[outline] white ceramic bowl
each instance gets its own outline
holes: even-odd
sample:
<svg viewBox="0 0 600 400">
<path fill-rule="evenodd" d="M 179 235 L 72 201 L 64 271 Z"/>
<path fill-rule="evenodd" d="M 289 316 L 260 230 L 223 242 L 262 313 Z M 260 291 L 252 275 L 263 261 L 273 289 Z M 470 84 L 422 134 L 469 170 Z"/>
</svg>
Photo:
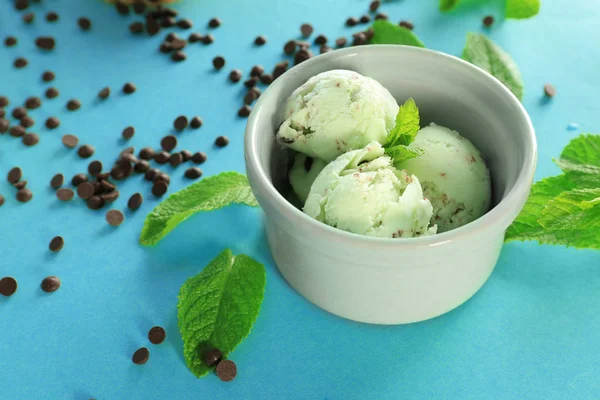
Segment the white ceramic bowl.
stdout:
<svg viewBox="0 0 600 400">
<path fill-rule="evenodd" d="M 475 294 L 492 272 L 499 256 L 505 231 L 521 210 L 528 196 L 534 174 L 537 155 L 535 135 L 530 119 L 518 99 L 500 82 L 484 71 L 456 57 L 425 49 L 393 45 L 357 47 L 334 51 L 311 59 L 291 69 L 276 80 L 260 98 L 248 121 L 245 137 L 245 154 L 248 178 L 253 191 L 265 214 L 267 236 L 274 260 L 285 278 L 296 290 L 313 303 L 334 314 L 357 321 L 384 324 L 410 323 L 435 317 L 454 309 Z M 420 109 L 422 127 L 432 122 L 455 129 L 472 141 L 482 151 L 492 175 L 494 206 L 486 215 L 460 228 L 433 236 L 405 239 L 385 239 L 368 237 L 341 231 L 310 218 L 286 200 L 285 195 L 289 188 L 286 177 L 290 153 L 275 141 L 274 133 L 282 121 L 287 97 L 310 77 L 330 69 L 350 69 L 377 80 L 392 93 L 400 104 L 412 96 Z"/>
</svg>

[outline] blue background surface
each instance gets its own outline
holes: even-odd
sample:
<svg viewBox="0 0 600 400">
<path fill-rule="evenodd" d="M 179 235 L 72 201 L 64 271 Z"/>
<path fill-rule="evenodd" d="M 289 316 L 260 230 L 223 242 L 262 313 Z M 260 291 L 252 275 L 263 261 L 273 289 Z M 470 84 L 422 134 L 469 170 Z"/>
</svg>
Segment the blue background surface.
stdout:
<svg viewBox="0 0 600 400">
<path fill-rule="evenodd" d="M 155 248 L 143 248 L 136 243 L 145 215 L 159 202 L 150 193 L 150 185 L 138 176 L 119 184 L 122 195 L 113 206 L 124 210 L 129 195 L 140 190 L 146 200 L 137 212 L 125 212 L 126 222 L 115 230 L 106 224 L 103 212 L 89 211 L 80 200 L 61 204 L 47 185 L 51 177 L 60 171 L 67 177 L 84 170 L 93 158 L 109 164 L 124 145 L 119 135 L 126 125 L 136 126 L 136 135 L 127 145 L 157 147 L 178 114 L 203 116 L 204 127 L 179 134 L 180 148 L 206 151 L 205 176 L 228 170 L 243 171 L 243 120 L 235 116 L 243 95 L 241 84 L 233 85 L 225 79 L 231 67 L 247 71 L 257 62 L 269 67 L 281 59 L 284 41 L 299 34 L 299 24 L 308 22 L 331 39 L 354 32 L 342 24 L 348 16 L 360 16 L 368 10 L 368 0 L 240 1 L 187 0 L 175 7 L 197 24 L 193 30 L 205 33 L 208 18 L 219 15 L 224 24 L 213 32 L 216 40 L 212 46 L 190 45 L 187 62 L 176 64 L 156 50 L 164 34 L 153 37 L 132 37 L 126 26 L 137 16 L 124 17 L 98 0 L 46 0 L 33 7 L 37 21 L 26 27 L 6 3 L 0 12 L 0 38 L 13 33 L 20 41 L 15 48 L 0 47 L 0 94 L 9 95 L 13 105 L 32 95 L 42 96 L 44 106 L 30 113 L 38 123 L 31 129 L 41 134 L 40 144 L 30 149 L 8 135 L 0 137 L 0 191 L 7 199 L 0 211 L 0 276 L 15 276 L 20 288 L 11 298 L 0 298 L 0 399 L 8 399 L 328 399 L 599 399 L 600 389 L 600 253 L 526 243 L 511 243 L 504 247 L 499 264 L 487 284 L 467 304 L 437 319 L 405 326 L 373 326 L 344 320 L 318 309 L 293 291 L 278 273 L 266 247 L 260 211 L 237 206 L 196 216 L 175 230 Z M 501 2 L 464 8 L 458 13 L 440 14 L 435 1 L 402 0 L 382 5 L 393 21 L 409 18 L 426 46 L 455 55 L 461 52 L 468 31 L 482 31 L 481 19 L 490 12 L 498 18 L 488 34 L 515 57 L 527 84 L 524 102 L 537 130 L 539 149 L 538 178 L 559 173 L 551 161 L 575 135 L 600 130 L 598 103 L 600 52 L 597 22 L 600 17 L 600 2 L 589 0 L 546 0 L 538 18 L 522 21 L 502 21 Z M 184 280 L 197 273 L 225 247 L 253 256 L 267 266 L 267 285 L 264 302 L 253 332 L 231 355 L 240 370 L 235 382 L 223 383 L 213 373 L 198 381 L 185 367 L 176 317 L 177 292 Z M 35 195 L 31 203 L 18 204 L 3 174 L 19 164 Z M 97 149 L 92 159 L 82 160 L 59 143 L 63 133 L 74 133 Z M 40 75 L 46 68 L 55 71 L 59 98 L 46 101 Z M 44 54 L 33 46 L 35 37 L 45 34 L 57 36 L 56 51 Z M 53 294 L 42 293 L 38 285 L 47 275 L 59 275 L 63 286 Z M 166 342 L 157 346 L 149 344 L 146 331 L 156 324 L 167 328 Z M 131 354 L 142 345 L 150 348 L 150 361 L 141 367 L 131 363 Z M 67 243 L 59 254 L 51 254 L 46 246 L 54 235 L 62 235 Z M 172 172 L 171 192 L 186 186 L 182 167 Z M 545 102 L 541 89 L 547 81 L 557 86 L 558 96 Z M 52 114 L 60 118 L 63 125 L 51 132 L 43 127 L 43 120 Z M 211 59 L 219 53 L 228 60 L 225 70 L 213 73 Z M 81 33 L 75 21 L 80 15 L 92 18 L 93 30 Z M 106 84 L 114 90 L 110 99 L 100 104 L 94 96 Z M 67 112 L 64 106 L 68 98 L 79 98 L 83 105 L 79 111 Z M 129 97 L 119 93 L 124 82 L 133 81 L 139 90 Z M 232 141 L 224 150 L 213 147 L 214 139 L 225 133 Z M 31 63 L 20 71 L 11 66 L 16 56 L 26 56 Z M 57 10 L 61 19 L 52 25 L 42 18 L 47 10 Z M 251 43 L 257 34 L 267 35 L 269 44 L 257 49 Z M 579 124 L 579 130 L 566 130 L 571 122 Z"/>
</svg>

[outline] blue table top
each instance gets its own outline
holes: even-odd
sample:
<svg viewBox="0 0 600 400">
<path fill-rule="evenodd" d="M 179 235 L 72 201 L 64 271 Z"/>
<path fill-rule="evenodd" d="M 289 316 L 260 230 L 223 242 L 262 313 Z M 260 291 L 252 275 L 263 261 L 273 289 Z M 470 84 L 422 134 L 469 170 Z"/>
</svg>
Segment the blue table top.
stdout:
<svg viewBox="0 0 600 400">
<path fill-rule="evenodd" d="M 138 16 L 123 17 L 99 0 L 46 0 L 32 7 L 37 19 L 31 26 L 24 25 L 13 8 L 6 5 L 0 13 L 0 38 L 15 34 L 20 43 L 11 49 L 0 45 L 0 93 L 17 103 L 34 94 L 43 97 L 42 107 L 29 113 L 38 121 L 32 129 L 42 137 L 38 145 L 29 149 L 10 135 L 0 136 L 0 192 L 7 198 L 0 210 L 0 276 L 14 276 L 20 288 L 11 298 L 0 297 L 0 399 L 311 399 L 597 399 L 600 395 L 600 252 L 515 242 L 505 246 L 495 272 L 480 292 L 460 308 L 433 320 L 405 326 L 376 326 L 347 321 L 322 311 L 298 295 L 278 273 L 265 244 L 261 211 L 237 206 L 196 216 L 175 230 L 155 248 L 143 248 L 137 243 L 144 216 L 158 203 L 141 177 L 132 178 L 119 185 L 122 194 L 113 207 L 125 210 L 129 195 L 139 190 L 146 199 L 139 211 L 125 212 L 126 222 L 116 230 L 107 225 L 103 211 L 89 211 L 81 201 L 60 204 L 47 183 L 59 171 L 69 178 L 95 158 L 108 165 L 125 145 L 157 147 L 161 138 L 171 131 L 173 118 L 181 114 L 202 116 L 204 127 L 179 134 L 180 148 L 206 151 L 205 176 L 228 170 L 244 171 L 243 134 L 245 120 L 236 116 L 244 90 L 226 79 L 232 67 L 248 71 L 257 62 L 269 67 L 281 59 L 284 41 L 299 34 L 299 24 L 309 22 L 332 40 L 355 30 L 344 27 L 346 17 L 364 15 L 369 5 L 367 0 L 241 1 L 186 0 L 175 7 L 197 24 L 193 31 L 205 32 L 207 19 L 218 15 L 224 24 L 213 32 L 213 46 L 191 45 L 186 62 L 176 64 L 156 50 L 164 34 L 152 38 L 131 36 L 127 25 Z M 551 161 L 574 136 L 599 129 L 598 101 L 600 52 L 597 22 L 600 17 L 600 3 L 589 0 L 545 0 L 539 17 L 523 21 L 502 21 L 500 1 L 484 6 L 471 6 L 451 15 L 438 13 L 436 1 L 387 1 L 381 8 L 395 21 L 408 18 L 427 47 L 460 55 L 468 31 L 482 31 L 482 16 L 492 13 L 498 21 L 487 33 L 514 56 L 524 77 L 526 92 L 523 102 L 535 124 L 539 146 L 538 178 L 559 173 Z M 252 256 L 267 266 L 267 286 L 262 310 L 251 335 L 231 354 L 240 371 L 234 382 L 222 383 L 213 373 L 198 381 L 185 367 L 176 315 L 179 286 L 225 248 Z M 19 204 L 3 174 L 18 164 L 35 195 L 31 203 Z M 61 135 L 72 132 L 97 149 L 94 158 L 84 161 L 61 145 Z M 55 71 L 60 97 L 46 101 L 40 74 L 47 69 Z M 35 37 L 48 34 L 57 37 L 57 50 L 46 54 L 34 48 Z M 167 340 L 159 346 L 148 344 L 147 331 L 156 324 L 166 327 Z M 63 286 L 53 294 L 41 292 L 40 283 L 47 275 L 59 275 Z M 148 363 L 140 367 L 130 362 L 134 350 L 147 345 L 151 353 Z M 169 169 L 172 192 L 187 185 L 182 169 Z M 49 253 L 47 244 L 54 235 L 63 235 L 66 243 L 60 254 Z M 90 32 L 80 32 L 75 21 L 79 16 L 89 16 L 94 24 Z M 227 58 L 226 69 L 214 73 L 211 61 L 217 53 Z M 43 120 L 53 114 L 63 122 L 54 132 L 43 127 Z M 542 89 L 546 82 L 556 85 L 557 97 L 545 102 Z M 136 127 L 135 137 L 125 144 L 119 134 L 128 124 Z M 96 100 L 98 90 L 110 85 L 114 95 L 104 103 Z M 139 90 L 128 97 L 119 92 L 124 82 L 134 82 Z M 218 150 L 212 142 L 223 133 L 232 140 L 228 147 Z M 64 109 L 69 98 L 81 99 L 82 108 L 74 113 Z M 57 10 L 61 19 L 52 25 L 42 18 L 47 10 Z M 30 64 L 20 71 L 12 67 L 13 59 L 25 55 Z M 258 49 L 251 44 L 258 33 L 268 36 L 268 44 Z M 578 123 L 578 130 L 566 130 L 569 123 Z"/>
</svg>

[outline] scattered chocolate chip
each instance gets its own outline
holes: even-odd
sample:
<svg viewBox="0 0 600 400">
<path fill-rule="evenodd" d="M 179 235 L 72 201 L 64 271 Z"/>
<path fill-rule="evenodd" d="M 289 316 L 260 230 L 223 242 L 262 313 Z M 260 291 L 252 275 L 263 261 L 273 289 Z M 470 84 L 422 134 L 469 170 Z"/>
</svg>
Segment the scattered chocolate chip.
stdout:
<svg viewBox="0 0 600 400">
<path fill-rule="evenodd" d="M 254 44 L 258 46 L 261 46 L 267 43 L 267 40 L 265 36 L 261 35 L 260 35 L 256 37 L 254 41 Z"/>
<path fill-rule="evenodd" d="M 105 87 L 99 91 L 98 96 L 101 99 L 105 99 L 109 97 L 110 93 L 110 89 L 109 87 Z"/>
<path fill-rule="evenodd" d="M 399 22 L 399 26 L 403 27 L 407 29 L 412 30 L 414 29 L 414 26 L 412 22 L 405 20 Z"/>
<path fill-rule="evenodd" d="M 146 21 L 146 31 L 150 36 L 154 36 L 155 35 L 160 31 L 160 27 L 157 21 L 153 18 L 147 16 Z"/>
<path fill-rule="evenodd" d="M 56 22 L 59 18 L 58 14 L 55 12 L 51 11 L 46 14 L 46 20 L 49 22 Z"/>
<path fill-rule="evenodd" d="M 93 154 L 95 150 L 93 146 L 87 144 L 80 147 L 77 152 L 80 157 L 83 158 L 88 158 L 93 155 Z"/>
<path fill-rule="evenodd" d="M 168 184 L 165 181 L 161 180 L 160 180 L 153 182 L 152 193 L 154 196 L 159 197 L 163 196 L 166 192 L 168 188 Z"/>
<path fill-rule="evenodd" d="M 206 34 L 202 39 L 202 43 L 206 45 L 212 44 L 214 41 L 214 37 L 210 34 Z"/>
<path fill-rule="evenodd" d="M 190 29 L 193 25 L 192 21 L 189 19 L 179 19 L 176 23 L 179 28 L 186 29 Z"/>
<path fill-rule="evenodd" d="M 319 35 L 315 38 L 314 43 L 317 45 L 322 45 L 326 44 L 328 40 L 326 36 L 322 35 Z"/>
<path fill-rule="evenodd" d="M 210 20 L 209 19 L 208 27 L 212 28 L 216 28 L 220 26 L 221 24 L 221 23 L 220 19 L 215 17 Z"/>
<path fill-rule="evenodd" d="M 252 88 L 252 89 L 248 91 L 246 95 L 244 97 L 244 102 L 246 105 L 250 105 L 252 103 L 259 97 L 261 93 L 260 92 L 257 88 Z"/>
<path fill-rule="evenodd" d="M 180 153 L 182 157 L 182 161 L 185 162 L 186 162 L 192 159 L 193 154 L 188 150 L 181 150 Z"/>
<path fill-rule="evenodd" d="M 62 141 L 63 145 L 69 148 L 75 148 L 77 145 L 79 140 L 78 139 L 75 135 L 69 134 L 67 134 L 62 137 Z"/>
<path fill-rule="evenodd" d="M 176 167 L 182 163 L 183 161 L 183 156 L 179 153 L 173 153 L 169 158 L 169 162 L 171 166 Z"/>
<path fill-rule="evenodd" d="M 154 155 L 154 161 L 159 164 L 165 164 L 168 162 L 170 155 L 166 151 L 162 151 L 157 153 Z"/>
<path fill-rule="evenodd" d="M 134 193 L 129 199 L 127 204 L 129 209 L 132 210 L 137 210 L 141 205 L 143 201 L 143 196 L 139 193 Z M 159 343 L 154 343 L 157 344 Z"/>
<path fill-rule="evenodd" d="M 4 196 L 0 195 L 0 206 L 1 206 L 3 205 L 5 201 Z"/>
<path fill-rule="evenodd" d="M 348 40 L 344 37 L 341 37 L 335 40 L 337 41 L 335 42 L 337 47 L 344 47 L 346 45 L 347 41 Z"/>
<path fill-rule="evenodd" d="M 158 170 L 154 168 L 151 168 L 147 171 L 146 172 L 144 178 L 149 181 L 153 181 L 155 177 L 159 172 Z"/>
<path fill-rule="evenodd" d="M 369 10 L 372 12 L 376 12 L 380 6 L 381 5 L 381 1 L 379 0 L 374 0 L 370 3 Z"/>
<path fill-rule="evenodd" d="M 41 284 L 41 289 L 45 292 L 49 293 L 54 292 L 60 288 L 61 284 L 61 282 L 59 278 L 55 276 L 49 276 L 44 279 Z"/>
<path fill-rule="evenodd" d="M 71 200 L 74 196 L 74 192 L 72 189 L 68 188 L 61 188 L 57 190 L 56 194 L 59 200 L 63 201 L 67 201 Z"/>
<path fill-rule="evenodd" d="M 18 10 L 23 10 L 29 7 L 29 0 L 15 0 L 14 5 L 15 9 Z"/>
<path fill-rule="evenodd" d="M 268 85 L 273 82 L 273 75 L 267 74 L 263 74 L 260 78 L 260 80 L 263 84 Z"/>
<path fill-rule="evenodd" d="M 490 15 L 484 17 L 483 21 L 483 25 L 486 27 L 489 27 L 493 25 L 494 21 L 494 17 Z"/>
<path fill-rule="evenodd" d="M 10 103 L 9 99 L 5 96 L 0 96 L 0 107 L 5 107 L 9 105 Z"/>
<path fill-rule="evenodd" d="M 188 36 L 188 40 L 190 43 L 201 42 L 203 39 L 203 35 L 202 35 L 198 33 L 192 33 Z"/>
<path fill-rule="evenodd" d="M 168 152 L 172 151 L 177 145 L 177 139 L 176 137 L 172 135 L 167 135 L 169 136 L 166 136 L 162 139 L 160 144 L 161 144 L 162 149 Z"/>
<path fill-rule="evenodd" d="M 161 20 L 161 26 L 165 28 L 173 27 L 176 23 L 176 22 L 175 18 L 167 16 L 168 17 L 163 17 Z"/>
<path fill-rule="evenodd" d="M 346 21 L 346 25 L 350 27 L 356 26 L 358 22 L 356 18 L 352 17 L 349 17 Z"/>
<path fill-rule="evenodd" d="M 375 16 L 375 20 L 386 20 L 388 19 L 388 15 L 384 13 L 379 13 Z"/>
<path fill-rule="evenodd" d="M 361 16 L 359 20 L 359 22 L 365 24 L 370 22 L 371 21 L 371 17 L 370 16 L 365 14 L 366 15 Z"/>
<path fill-rule="evenodd" d="M 18 57 L 14 62 L 14 67 L 19 68 L 23 68 L 28 65 L 28 60 L 22 57 Z"/>
<path fill-rule="evenodd" d="M 77 173 L 79 174 L 75 174 L 71 180 L 71 184 L 76 187 L 80 186 L 79 185 L 88 181 L 88 178 L 86 174 L 82 173 Z"/>
<path fill-rule="evenodd" d="M 81 198 L 85 200 L 89 199 L 91 197 L 95 194 L 95 189 L 96 189 L 93 183 L 89 182 L 83 182 L 77 186 L 77 195 Z"/>
<path fill-rule="evenodd" d="M 139 157 L 143 160 L 151 160 L 154 156 L 154 151 L 152 148 L 148 147 L 141 149 L 139 153 Z"/>
<path fill-rule="evenodd" d="M 135 134 L 135 130 L 134 127 L 130 126 L 127 126 L 122 132 L 122 137 L 127 140 L 131 139 L 134 135 Z"/>
<path fill-rule="evenodd" d="M 136 14 L 143 14 L 146 9 L 146 7 L 145 3 L 141 0 L 137 0 L 133 5 L 133 9 Z"/>
<path fill-rule="evenodd" d="M 39 135 L 35 133 L 28 133 L 23 136 L 22 141 L 24 145 L 28 146 L 32 146 L 36 145 L 39 141 Z"/>
<path fill-rule="evenodd" d="M 237 366 L 233 361 L 229 360 L 222 360 L 217 364 L 216 371 L 217 375 L 221 380 L 226 382 L 231 381 L 236 377 L 237 373 Z"/>
<path fill-rule="evenodd" d="M 201 177 L 202 175 L 202 170 L 196 167 L 191 167 L 185 171 L 184 176 L 189 179 L 197 179 Z"/>
<path fill-rule="evenodd" d="M 201 127 L 203 123 L 202 119 L 200 117 L 196 116 L 192 118 L 190 122 L 190 127 L 194 129 L 197 129 Z"/>
<path fill-rule="evenodd" d="M 33 196 L 33 194 L 30 190 L 26 188 L 23 188 L 18 190 L 16 194 L 16 198 L 19 202 L 23 202 L 23 203 L 27 202 L 31 200 Z"/>
<path fill-rule="evenodd" d="M 37 47 L 44 50 L 53 50 L 55 46 L 55 39 L 52 37 L 38 37 L 35 42 Z"/>
<path fill-rule="evenodd" d="M 104 191 L 108 192 L 112 192 L 116 190 L 116 186 L 106 180 L 101 180 L 100 183 L 100 185 Z M 108 176 L 107 177 L 108 179 Z"/>
<path fill-rule="evenodd" d="M 14 137 L 21 137 L 25 135 L 25 129 L 21 126 L 11 126 L 9 130 L 9 134 Z"/>
<path fill-rule="evenodd" d="M 58 252 L 63 248 L 64 244 L 64 239 L 60 236 L 55 236 L 51 241 L 49 245 L 49 247 L 50 251 L 54 252 Z"/>
<path fill-rule="evenodd" d="M 311 51 L 309 50 L 302 49 L 296 53 L 294 59 L 295 65 L 300 64 L 300 63 L 309 59 L 313 56 Z"/>
<path fill-rule="evenodd" d="M 159 326 L 154 326 L 156 327 L 151 328 L 148 333 L 148 338 L 151 343 L 157 345 L 162 343 L 166 338 L 166 334 L 165 329 Z M 141 194 L 140 197 L 141 199 Z"/>
<path fill-rule="evenodd" d="M 201 164 L 205 162 L 207 159 L 207 155 L 203 152 L 196 152 L 192 157 L 192 161 L 197 164 Z"/>
<path fill-rule="evenodd" d="M 105 201 L 102 197 L 94 195 L 88 199 L 87 199 L 86 203 L 89 209 L 96 210 L 100 209 L 105 205 Z"/>
<path fill-rule="evenodd" d="M 115 4 L 117 10 L 120 14 L 124 15 L 128 15 L 129 13 L 129 6 L 123 2 L 121 1 L 117 1 Z"/>
<path fill-rule="evenodd" d="M 224 67 L 225 63 L 225 59 L 221 56 L 218 56 L 214 58 L 212 62 L 215 69 L 218 70 L 222 69 Z"/>
<path fill-rule="evenodd" d="M 12 185 L 17 189 L 21 189 L 25 188 L 28 182 L 27 180 L 22 180 L 24 181 L 20 181 Z"/>
<path fill-rule="evenodd" d="M 90 30 L 91 26 L 91 21 L 89 18 L 83 17 L 79 17 L 81 18 L 78 18 L 77 22 L 80 28 L 80 29 L 85 31 Z"/>
<path fill-rule="evenodd" d="M 26 115 L 20 121 L 20 125 L 25 128 L 28 128 L 34 125 L 35 121 L 30 117 Z"/>
<path fill-rule="evenodd" d="M 112 192 L 100 194 L 100 197 L 103 202 L 102 201 L 103 206 L 106 202 L 112 202 L 116 200 L 119 196 L 120 193 L 117 191 L 110 191 Z"/>
<path fill-rule="evenodd" d="M 205 365 L 209 367 L 212 367 L 218 364 L 222 359 L 222 352 L 218 349 L 214 348 L 210 348 L 212 349 L 209 349 L 203 354 L 202 359 Z"/>
<path fill-rule="evenodd" d="M 168 53 L 172 51 L 173 49 L 170 42 L 163 42 L 159 47 L 159 51 L 163 53 Z"/>
<path fill-rule="evenodd" d="M 293 54 L 296 49 L 296 42 L 293 40 L 289 40 L 291 41 L 286 42 L 283 49 L 285 54 L 289 55 Z"/>
<path fill-rule="evenodd" d="M 20 119 L 24 117 L 27 113 L 26 109 L 22 107 L 17 107 L 13 109 L 12 113 L 12 117 L 16 119 Z"/>
<path fill-rule="evenodd" d="M 287 60 L 285 60 L 281 62 L 276 64 L 274 69 L 273 72 L 273 79 L 277 79 L 280 76 L 286 71 L 289 63 Z"/>
<path fill-rule="evenodd" d="M 88 166 L 88 171 L 91 176 L 95 177 L 101 173 L 103 168 L 103 167 L 102 163 L 98 160 L 93 160 Z"/>
<path fill-rule="evenodd" d="M 133 83 L 127 82 L 129 83 L 125 83 L 122 89 L 122 91 L 126 94 L 131 94 L 135 92 L 136 91 L 136 87 Z"/>
<path fill-rule="evenodd" d="M 251 88 L 255 86 L 258 82 L 259 77 L 254 76 L 244 82 L 244 86 L 248 87 L 246 88 Z"/>
<path fill-rule="evenodd" d="M 0 118 L 0 134 L 3 134 L 7 132 L 9 128 L 10 124 L 8 120 Z"/>
<path fill-rule="evenodd" d="M 17 43 L 18 42 L 16 38 L 12 36 L 7 36 L 9 37 L 6 37 L 4 42 L 6 47 L 11 47 L 16 45 Z"/>
<path fill-rule="evenodd" d="M 352 45 L 354 46 L 363 45 L 367 43 L 367 38 L 365 33 L 363 32 L 359 32 L 353 35 L 353 40 L 354 38 Z"/>
<path fill-rule="evenodd" d="M 27 13 L 22 16 L 22 19 L 24 23 L 29 24 L 33 22 L 35 18 L 35 15 L 32 13 Z"/>
<path fill-rule="evenodd" d="M 60 124 L 60 122 L 58 118 L 54 117 L 49 117 L 45 122 L 45 126 L 49 129 L 53 129 L 57 128 Z"/>
<path fill-rule="evenodd" d="M 305 23 L 301 25 L 300 30 L 303 37 L 309 37 L 313 32 L 313 28 L 311 24 Z"/>
<path fill-rule="evenodd" d="M 229 75 L 229 78 L 231 82 L 235 83 L 239 82 L 242 77 L 242 73 L 239 69 L 235 69 L 231 71 Z"/>
<path fill-rule="evenodd" d="M 14 167 L 8 172 L 7 176 L 7 180 L 10 184 L 14 184 L 18 182 L 22 177 L 22 170 L 18 167 Z"/>
<path fill-rule="evenodd" d="M 144 24 L 141 22 L 137 21 L 130 23 L 129 28 L 130 32 L 134 34 L 139 34 L 143 33 L 144 29 Z"/>
<path fill-rule="evenodd" d="M 109 210 L 106 214 L 106 220 L 111 226 L 116 227 L 122 224 L 124 220 L 124 216 L 122 212 L 118 210 L 112 209 L 113 210 Z"/>
<path fill-rule="evenodd" d="M 170 179 L 169 175 L 163 172 L 158 171 L 154 177 L 153 180 L 153 182 L 163 181 L 168 185 L 169 185 L 171 180 Z"/>
<path fill-rule="evenodd" d="M 264 67 L 261 65 L 257 65 L 253 66 L 250 72 L 250 76 L 253 77 L 257 78 L 261 76 L 264 72 Z"/>
<path fill-rule="evenodd" d="M 171 59 L 176 62 L 181 62 L 186 60 L 187 59 L 187 55 L 182 51 L 177 51 L 173 53 L 172 52 Z"/>
<path fill-rule="evenodd" d="M 225 136 L 220 136 L 215 140 L 215 144 L 219 147 L 224 147 L 228 145 L 229 143 L 229 139 Z"/>
<path fill-rule="evenodd" d="M 0 281 L 0 294 L 7 297 L 11 296 L 17 291 L 18 285 L 16 280 L 12 277 L 3 277 Z"/>
<path fill-rule="evenodd" d="M 48 88 L 45 93 L 45 96 L 50 99 L 57 97 L 59 95 L 59 91 L 56 88 L 52 87 L 50 88 Z"/>
<path fill-rule="evenodd" d="M 137 350 L 136 350 L 132 357 L 133 364 L 140 365 L 144 364 L 148 361 L 149 357 L 149 353 L 150 354 L 148 349 L 144 347 L 141 348 Z"/>
<path fill-rule="evenodd" d="M 110 172 L 105 172 L 97 175 L 96 178 L 99 181 L 103 181 L 107 180 L 110 176 Z"/>
<path fill-rule="evenodd" d="M 174 128 L 178 131 L 181 131 L 185 129 L 188 125 L 188 120 L 186 116 L 181 115 L 176 118 L 173 123 Z"/>
<path fill-rule="evenodd" d="M 180 50 L 186 47 L 187 43 L 187 41 L 182 39 L 177 38 L 169 42 L 170 45 L 172 50 Z"/>
<path fill-rule="evenodd" d="M 58 189 L 59 188 L 63 185 L 64 181 L 64 175 L 60 173 L 53 176 L 50 182 L 50 186 L 54 189 Z"/>
<path fill-rule="evenodd" d="M 66 108 L 71 111 L 74 111 L 80 108 L 81 106 L 81 104 L 79 100 L 75 99 L 72 99 L 67 102 Z"/>
<path fill-rule="evenodd" d="M 556 94 L 556 90 L 554 86 L 550 84 L 545 84 L 544 87 L 544 92 L 547 97 L 554 97 Z"/>
<path fill-rule="evenodd" d="M 326 53 L 333 50 L 331 49 L 333 48 L 328 47 L 330 46 L 324 45 L 320 47 L 320 54 L 322 54 Z"/>
<path fill-rule="evenodd" d="M 245 104 L 239 109 L 237 115 L 240 117 L 244 118 L 249 116 L 251 112 L 251 107 Z"/>
<path fill-rule="evenodd" d="M 0 108 L 0 118 L 4 118 L 6 114 L 6 112 L 4 108 Z"/>
<path fill-rule="evenodd" d="M 45 82 L 49 82 L 55 79 L 55 74 L 51 71 L 45 71 L 42 75 L 42 80 Z"/>
</svg>

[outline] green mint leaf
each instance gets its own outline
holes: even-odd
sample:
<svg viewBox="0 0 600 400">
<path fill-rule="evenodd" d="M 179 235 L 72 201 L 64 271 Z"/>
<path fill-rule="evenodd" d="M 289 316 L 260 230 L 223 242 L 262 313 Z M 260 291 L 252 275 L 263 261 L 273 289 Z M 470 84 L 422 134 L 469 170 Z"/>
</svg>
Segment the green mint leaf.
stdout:
<svg viewBox="0 0 600 400">
<path fill-rule="evenodd" d="M 424 149 L 417 147 L 411 147 L 404 145 L 396 145 L 398 146 L 390 147 L 385 149 L 385 154 L 389 155 L 393 160 L 394 163 L 399 163 L 403 161 L 423 155 L 425 153 Z"/>
<path fill-rule="evenodd" d="M 467 61 L 483 69 L 498 79 L 520 100 L 522 99 L 524 87 L 523 79 L 517 66 L 513 59 L 500 47 L 488 38 L 482 34 L 468 33 L 467 38 L 467 42 L 463 52 L 462 58 Z"/>
<path fill-rule="evenodd" d="M 562 193 L 548 203 L 542 212 L 541 218 L 538 222 L 546 229 L 552 229 L 571 230 L 600 228 L 600 188 L 592 189 L 576 189 Z"/>
<path fill-rule="evenodd" d="M 201 211 L 212 211 L 234 203 L 239 203 L 251 206 L 258 206 L 257 202 L 252 193 L 246 176 L 235 172 L 226 172 L 205 179 L 191 185 L 173 194 L 157 206 L 146 218 L 140 237 L 140 243 L 144 245 L 154 245 L 180 223 L 194 214 Z"/>
<path fill-rule="evenodd" d="M 369 43 L 372 44 L 388 44 L 405 45 L 425 48 L 423 43 L 411 30 L 392 23 L 386 20 L 381 19 L 375 21 L 372 26 L 374 34 Z"/>
<path fill-rule="evenodd" d="M 189 369 L 198 379 L 213 369 L 202 362 L 203 353 L 210 348 L 218 348 L 225 358 L 248 335 L 259 313 L 264 294 L 266 276 L 264 266 L 246 255 L 234 256 L 228 248 L 218 256 L 196 276 L 188 279 L 181 287 L 178 306 L 178 323 L 184 344 L 184 357 Z"/>
<path fill-rule="evenodd" d="M 420 120 L 419 111 L 413 98 L 409 98 L 399 109 L 396 118 L 396 124 L 387 137 L 386 143 L 384 147 L 389 148 L 401 145 L 408 146 L 415 138 L 420 128 Z"/>
<path fill-rule="evenodd" d="M 564 149 L 559 159 L 555 161 L 560 168 L 566 172 L 578 172 L 588 174 L 600 174 L 600 135 L 584 134 L 572 140 Z"/>
<path fill-rule="evenodd" d="M 444 12 L 453 10 L 454 9 L 459 5 L 460 1 L 461 0 L 440 0 L 439 3 L 439 9 Z"/>
<path fill-rule="evenodd" d="M 506 18 L 523 19 L 530 18 L 538 14 L 540 9 L 541 4 L 540 0 L 506 0 L 505 13 Z"/>
</svg>

